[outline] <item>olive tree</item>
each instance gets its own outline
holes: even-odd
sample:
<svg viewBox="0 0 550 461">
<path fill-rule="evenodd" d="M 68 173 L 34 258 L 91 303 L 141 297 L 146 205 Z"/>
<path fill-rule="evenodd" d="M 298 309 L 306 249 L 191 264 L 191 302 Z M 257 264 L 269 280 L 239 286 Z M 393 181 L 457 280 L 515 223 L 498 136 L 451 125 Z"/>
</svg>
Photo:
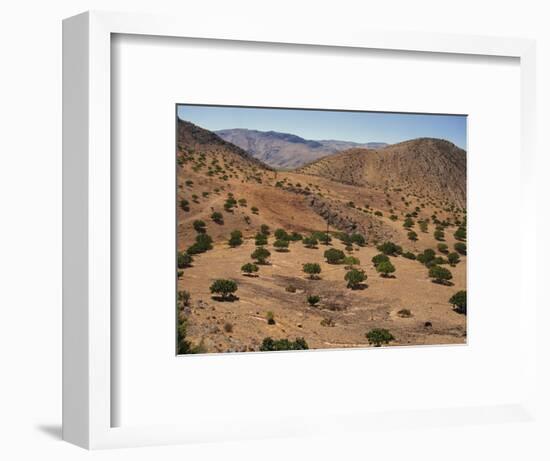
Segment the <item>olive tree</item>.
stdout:
<svg viewBox="0 0 550 461">
<path fill-rule="evenodd" d="M 310 279 L 316 279 L 321 272 L 321 268 L 319 264 L 317 263 L 306 263 L 304 264 L 303 265 L 303 272 L 307 274 L 308 274 Z"/>
<path fill-rule="evenodd" d="M 389 342 L 395 340 L 394 336 L 388 331 L 390 330 L 380 328 L 376 328 L 371 330 L 367 333 L 365 335 L 369 343 L 370 344 L 376 346 L 374 347 L 379 347 L 383 344 L 389 344 Z"/>
<path fill-rule="evenodd" d="M 353 270 L 348 271 L 345 276 L 345 280 L 348 282 L 347 287 L 352 289 L 356 289 L 360 287 L 362 283 L 368 278 L 364 271 L 356 269 L 351 269 Z"/>
<path fill-rule="evenodd" d="M 429 269 L 429 277 L 432 278 L 435 283 L 444 284 L 453 278 L 452 273 L 447 269 L 443 267 L 435 265 Z"/>
<path fill-rule="evenodd" d="M 224 301 L 232 298 L 237 290 L 238 286 L 236 282 L 232 280 L 222 279 L 217 279 L 211 284 L 210 289 L 211 293 L 220 295 L 221 300 Z"/>
</svg>

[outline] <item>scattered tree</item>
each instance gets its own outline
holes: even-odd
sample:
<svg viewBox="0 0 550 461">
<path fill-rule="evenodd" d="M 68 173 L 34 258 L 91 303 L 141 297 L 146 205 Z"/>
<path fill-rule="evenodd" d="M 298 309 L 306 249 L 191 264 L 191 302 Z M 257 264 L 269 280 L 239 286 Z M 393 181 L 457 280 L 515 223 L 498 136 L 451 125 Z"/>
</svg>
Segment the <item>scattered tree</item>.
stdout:
<svg viewBox="0 0 550 461">
<path fill-rule="evenodd" d="M 190 267 L 193 261 L 193 259 L 191 255 L 190 255 L 186 252 L 178 252 L 178 258 L 177 262 L 178 266 L 179 269 Z"/>
<path fill-rule="evenodd" d="M 259 233 L 255 235 L 255 244 L 256 246 L 260 246 L 267 245 L 268 241 L 267 235 Z"/>
<path fill-rule="evenodd" d="M 445 254 L 448 253 L 448 245 L 444 243 L 438 243 L 437 245 L 438 251 Z"/>
<path fill-rule="evenodd" d="M 431 267 L 429 271 L 429 277 L 432 278 L 435 283 L 444 284 L 448 283 L 453 277 L 451 272 L 447 269 L 440 266 L 436 265 Z"/>
<path fill-rule="evenodd" d="M 263 223 L 260 227 L 260 233 L 266 236 L 269 236 L 270 234 L 270 229 L 268 225 L 264 224 Z"/>
<path fill-rule="evenodd" d="M 370 344 L 376 346 L 374 347 L 379 347 L 383 344 L 389 344 L 389 342 L 395 340 L 394 336 L 388 331 L 390 330 L 380 328 L 376 328 L 371 330 L 365 335 L 369 343 Z"/>
<path fill-rule="evenodd" d="M 196 232 L 201 233 L 205 233 L 206 231 L 206 225 L 204 221 L 200 220 L 196 220 L 193 222 L 193 226 Z"/>
<path fill-rule="evenodd" d="M 287 240 L 276 240 L 273 244 L 273 245 L 277 251 L 281 252 L 284 251 L 288 251 L 289 243 L 289 241 Z"/>
<path fill-rule="evenodd" d="M 466 255 L 467 253 L 467 248 L 465 243 L 461 242 L 458 242 L 454 244 L 454 248 L 458 253 L 462 255 Z"/>
<path fill-rule="evenodd" d="M 355 233 L 351 235 L 351 241 L 359 246 L 363 246 L 366 244 L 366 240 L 364 236 L 363 235 L 358 233 Z"/>
<path fill-rule="evenodd" d="M 414 253 L 410 252 L 406 252 L 402 254 L 403 257 L 412 260 L 416 260 L 416 255 Z"/>
<path fill-rule="evenodd" d="M 409 240 L 413 241 L 417 241 L 418 239 L 418 234 L 414 231 L 409 231 L 407 235 L 409 239 Z"/>
<path fill-rule="evenodd" d="M 211 219 L 216 223 L 221 225 L 224 224 L 223 216 L 221 212 L 213 212 L 211 215 Z"/>
<path fill-rule="evenodd" d="M 353 269 L 353 266 L 357 266 L 360 265 L 360 261 L 359 258 L 352 256 L 346 256 L 343 261 L 343 262 L 345 265 L 345 269 L 349 269 L 347 270 Z"/>
<path fill-rule="evenodd" d="M 382 254 L 375 255 L 371 260 L 374 266 L 376 266 L 385 261 L 389 261 L 389 257 L 387 255 L 380 253 Z"/>
<path fill-rule="evenodd" d="M 210 289 L 211 293 L 220 295 L 221 300 L 225 301 L 233 298 L 234 294 L 237 290 L 238 286 L 236 282 L 232 280 L 222 279 L 217 279 L 211 284 Z"/>
<path fill-rule="evenodd" d="M 303 265 L 303 272 L 309 275 L 309 278 L 313 280 L 314 279 L 318 278 L 318 276 L 321 272 L 321 268 L 319 264 L 317 263 L 306 263 L 304 264 Z"/>
<path fill-rule="evenodd" d="M 388 241 L 376 247 L 378 250 L 386 255 L 393 256 L 398 255 L 402 253 L 402 248 L 394 243 L 390 241 Z"/>
<path fill-rule="evenodd" d="M 342 262 L 345 257 L 345 254 L 340 250 L 334 248 L 330 248 L 324 252 L 324 256 L 329 264 L 338 264 Z"/>
<path fill-rule="evenodd" d="M 251 258 L 257 261 L 258 264 L 266 264 L 268 257 L 269 259 L 270 253 L 266 248 L 262 247 L 258 247 L 251 255 Z"/>
<path fill-rule="evenodd" d="M 387 277 L 396 270 L 393 264 L 389 261 L 381 261 L 376 267 L 377 272 L 379 272 L 383 277 Z"/>
<path fill-rule="evenodd" d="M 243 242 L 242 236 L 242 232 L 239 230 L 235 230 L 231 232 L 229 242 L 228 242 L 230 246 L 234 248 L 235 247 L 240 246 Z"/>
<path fill-rule="evenodd" d="M 274 318 L 274 314 L 272 311 L 268 311 L 266 314 L 266 318 L 267 322 L 269 325 L 273 325 L 276 323 Z"/>
<path fill-rule="evenodd" d="M 259 267 L 256 264 L 252 263 L 246 263 L 241 267 L 241 271 L 250 276 L 254 273 L 258 272 L 259 271 Z"/>
<path fill-rule="evenodd" d="M 368 278 L 364 271 L 356 269 L 351 269 L 353 270 L 348 271 L 345 276 L 345 280 L 348 282 L 347 286 L 352 289 L 356 289 L 360 287 L 362 283 Z"/>
<path fill-rule="evenodd" d="M 270 337 L 265 337 L 260 347 L 260 351 L 274 351 L 297 350 L 305 350 L 309 349 L 308 345 L 304 338 L 296 338 L 295 342 L 287 339 L 283 339 L 275 340 Z"/>
<path fill-rule="evenodd" d="M 186 212 L 190 211 L 189 205 L 189 201 L 185 199 L 181 199 L 179 204 L 181 209 Z"/>
<path fill-rule="evenodd" d="M 415 224 L 413 219 L 409 217 L 407 217 L 404 222 L 403 227 L 409 229 L 415 225 L 413 224 Z"/>
<path fill-rule="evenodd" d="M 321 298 L 317 295 L 310 295 L 307 297 L 307 301 L 309 305 L 313 307 L 314 306 L 319 303 L 320 299 Z"/>
<path fill-rule="evenodd" d="M 444 239 L 445 236 L 443 230 L 440 230 L 438 229 L 434 231 L 434 238 L 439 241 L 445 240 Z"/>
<path fill-rule="evenodd" d="M 463 290 L 456 293 L 449 299 L 449 303 L 452 305 L 454 310 L 459 313 L 463 314 L 467 314 L 467 292 Z"/>
<path fill-rule="evenodd" d="M 277 229 L 274 234 L 276 239 L 279 240 L 289 240 L 289 236 L 285 230 L 281 229 Z"/>
<path fill-rule="evenodd" d="M 318 241 L 313 237 L 305 237 L 303 240 L 303 244 L 304 244 L 306 248 L 312 249 L 317 247 Z"/>
<path fill-rule="evenodd" d="M 458 253 L 454 252 L 452 253 L 450 253 L 447 258 L 450 265 L 454 267 L 460 260 Z"/>
<path fill-rule="evenodd" d="M 466 240 L 466 228 L 464 227 L 459 227 L 454 234 L 455 239 L 458 240 L 462 241 Z"/>
</svg>

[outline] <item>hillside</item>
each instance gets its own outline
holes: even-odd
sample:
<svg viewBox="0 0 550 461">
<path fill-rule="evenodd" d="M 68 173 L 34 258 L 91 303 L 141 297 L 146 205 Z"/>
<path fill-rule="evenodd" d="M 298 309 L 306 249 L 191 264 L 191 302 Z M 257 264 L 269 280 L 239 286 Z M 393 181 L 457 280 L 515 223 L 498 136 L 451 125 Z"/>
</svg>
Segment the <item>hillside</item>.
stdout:
<svg viewBox="0 0 550 461">
<path fill-rule="evenodd" d="M 286 169 L 294 169 L 323 157 L 334 154 L 340 151 L 354 147 L 371 148 L 380 148 L 386 144 L 377 142 L 363 144 L 345 141 L 331 140 L 308 140 L 292 134 L 272 131 L 262 131 L 243 129 L 226 129 L 215 132 L 221 138 L 241 148 L 259 160 L 275 168 Z"/>
<path fill-rule="evenodd" d="M 322 159 L 296 171 L 275 171 L 239 147 L 200 127 L 180 121 L 178 125 L 177 153 L 178 353 L 260 351 L 267 337 L 282 342 L 303 338 L 309 348 L 371 347 L 365 334 L 375 328 L 389 329 L 394 338 L 391 345 L 462 344 L 466 339 L 466 315 L 454 311 L 448 300 L 456 293 L 466 289 L 466 213 L 459 204 L 465 187 L 465 153 L 445 141 L 417 140 L 377 150 L 354 149 Z M 387 241 L 399 250 L 388 255 L 390 274 L 381 273 L 373 261 Z M 235 284 L 237 294 L 224 300 L 210 291 L 217 280 Z M 447 269 L 451 280 L 437 283 L 430 279 L 430 269 L 435 263 Z M 328 249 L 339 250 L 348 258 L 345 263 L 330 263 L 324 255 Z M 352 267 L 368 278 L 358 285 L 351 287 L 346 278 Z M 311 277 L 304 273 L 304 264 L 319 265 L 319 276 Z M 270 253 L 263 263 L 252 256 L 261 247 Z M 256 267 L 253 273 L 245 273 L 246 266 Z M 324 241 L 328 229 L 331 242 Z M 433 251 L 429 259 L 425 255 L 425 250 Z M 320 298 L 311 305 L 309 298 Z"/>
<path fill-rule="evenodd" d="M 377 150 L 353 149 L 316 161 L 299 169 L 300 173 L 319 176 L 332 180 L 352 185 L 400 189 L 421 198 L 431 198 L 432 201 L 445 202 L 464 208 L 466 203 L 466 152 L 448 141 L 429 138 L 421 138 L 396 144 Z"/>
</svg>

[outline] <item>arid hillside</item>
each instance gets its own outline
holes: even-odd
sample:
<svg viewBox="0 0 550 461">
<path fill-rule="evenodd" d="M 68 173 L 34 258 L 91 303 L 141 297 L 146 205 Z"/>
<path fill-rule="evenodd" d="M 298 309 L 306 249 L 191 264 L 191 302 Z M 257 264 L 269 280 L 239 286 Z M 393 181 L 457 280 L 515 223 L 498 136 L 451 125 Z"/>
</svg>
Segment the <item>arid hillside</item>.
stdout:
<svg viewBox="0 0 550 461">
<path fill-rule="evenodd" d="M 246 151 L 195 125 L 182 121 L 178 123 L 177 156 L 178 354 L 318 348 L 368 347 L 384 345 L 459 344 L 466 342 L 466 268 L 465 153 L 442 141 L 421 139 L 378 150 L 355 149 L 331 156 L 295 171 L 277 171 L 254 159 Z"/>
<path fill-rule="evenodd" d="M 440 202 L 443 200 L 464 208 L 466 201 L 466 152 L 448 141 L 429 138 L 422 138 L 399 143 L 377 150 L 359 149 L 350 149 L 336 155 L 324 158 L 299 169 L 301 173 L 320 176 L 336 181 L 359 186 L 374 186 L 392 188 L 399 188 L 418 197 L 432 197 Z"/>
</svg>

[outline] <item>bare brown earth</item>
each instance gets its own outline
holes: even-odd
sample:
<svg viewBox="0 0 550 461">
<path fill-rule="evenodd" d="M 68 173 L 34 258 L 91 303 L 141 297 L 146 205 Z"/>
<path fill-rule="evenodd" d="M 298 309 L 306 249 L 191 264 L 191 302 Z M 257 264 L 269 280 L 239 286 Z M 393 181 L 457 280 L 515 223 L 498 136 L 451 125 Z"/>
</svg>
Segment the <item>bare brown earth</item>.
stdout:
<svg viewBox="0 0 550 461">
<path fill-rule="evenodd" d="M 188 307 L 179 304 L 179 317 L 186 320 L 188 340 L 205 352 L 256 351 L 265 337 L 278 339 L 303 337 L 311 348 L 369 347 L 365 333 L 374 328 L 387 328 L 396 339 L 390 345 L 458 344 L 466 342 L 466 316 L 453 311 L 448 300 L 457 291 L 466 289 L 466 256 L 462 256 L 456 267 L 445 265 L 453 274 L 452 286 L 434 284 L 428 276 L 428 269 L 420 263 L 400 256 L 390 258 L 396 269 L 393 278 L 380 277 L 370 260 L 379 252 L 375 245 L 390 240 L 415 254 L 429 248 L 437 250 L 437 242 L 433 235 L 436 226 L 430 221 L 427 232 L 421 232 L 417 220 L 424 219 L 448 220 L 444 240 L 453 252 L 455 224 L 462 219 L 465 205 L 465 173 L 447 181 L 430 176 L 431 166 L 419 177 L 420 166 L 407 167 L 407 181 L 401 181 L 399 173 L 389 175 L 386 183 L 379 172 L 353 181 L 349 177 L 359 178 L 358 173 L 340 169 L 338 175 L 322 173 L 322 167 L 309 166 L 294 172 L 276 172 L 251 158 L 243 151 L 205 130 L 180 121 L 178 147 L 178 204 L 183 198 L 189 202 L 187 212 L 178 206 L 178 251 L 184 252 L 195 240 L 194 220 L 201 219 L 207 224 L 207 233 L 214 241 L 214 249 L 195 256 L 192 267 L 185 268 L 178 280 L 178 291 L 188 291 L 192 297 Z M 300 242 L 291 242 L 288 252 L 275 252 L 273 231 L 278 228 L 303 234 L 327 230 L 327 220 L 330 230 L 364 234 L 368 242 L 366 246 L 353 245 L 352 255 L 360 259 L 359 267 L 368 277 L 362 290 L 352 290 L 346 287 L 344 265 L 329 265 L 322 256 L 327 247 L 321 244 L 315 249 L 308 249 Z M 253 237 L 264 223 L 271 228 L 267 249 L 271 252 L 270 265 L 261 265 L 257 277 L 244 276 L 240 270 L 256 247 Z M 238 283 L 237 300 L 223 302 L 213 299 L 209 287 L 215 279 L 231 279 Z M 413 229 L 418 235 L 418 242 L 410 241 L 403 225 L 405 214 L 417 211 Z M 316 261 L 322 268 L 319 280 L 309 280 L 302 271 L 302 264 Z M 242 230 L 245 239 L 242 245 L 231 249 L 227 242 L 232 230 Z M 228 212 L 222 207 L 229 194 L 247 201 Z M 223 213 L 224 224 L 215 224 L 210 217 L 214 210 Z M 320 295 L 319 306 L 310 307 L 306 300 L 309 294 Z M 395 168 L 402 168 L 407 154 L 401 152 Z M 344 250 L 344 245 L 333 236 L 331 247 Z M 274 312 L 275 324 L 270 326 L 266 319 L 267 311 Z M 409 319 L 397 315 L 402 308 L 413 312 Z M 421 151 L 423 145 L 416 143 L 414 151 Z M 297 288 L 294 294 L 286 290 L 290 286 Z M 429 144 L 428 151 L 438 147 Z"/>
</svg>

